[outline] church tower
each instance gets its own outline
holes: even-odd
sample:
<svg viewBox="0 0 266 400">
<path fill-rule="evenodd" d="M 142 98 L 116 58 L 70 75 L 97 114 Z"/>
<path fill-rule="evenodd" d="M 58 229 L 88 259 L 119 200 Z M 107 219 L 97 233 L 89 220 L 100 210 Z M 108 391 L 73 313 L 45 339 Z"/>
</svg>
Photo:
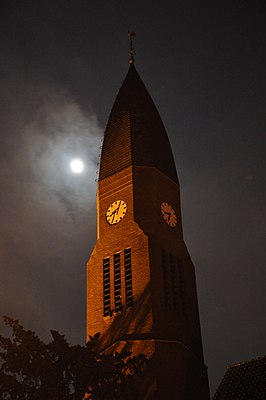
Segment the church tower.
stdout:
<svg viewBox="0 0 266 400">
<path fill-rule="evenodd" d="M 204 364 L 196 288 L 194 267 L 183 239 L 179 184 L 170 144 L 163 124 L 158 112 L 131 59 L 129 70 L 116 98 L 106 128 L 101 156 L 97 196 L 97 241 L 87 266 L 87 338 L 100 331 L 103 339 L 103 349 L 110 351 L 124 348 L 135 353 L 145 353 L 150 360 L 149 367 L 149 377 L 145 386 L 140 389 L 139 399 L 174 400 L 209 400 L 207 370 Z"/>
</svg>

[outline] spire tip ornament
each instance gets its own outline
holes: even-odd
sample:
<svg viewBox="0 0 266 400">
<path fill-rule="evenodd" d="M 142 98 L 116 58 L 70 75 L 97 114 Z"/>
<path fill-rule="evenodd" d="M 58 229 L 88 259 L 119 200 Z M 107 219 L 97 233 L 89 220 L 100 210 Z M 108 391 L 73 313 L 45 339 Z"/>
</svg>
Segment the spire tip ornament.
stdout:
<svg viewBox="0 0 266 400">
<path fill-rule="evenodd" d="M 133 37 L 136 36 L 135 32 L 131 31 L 128 31 L 128 35 L 130 42 L 129 51 L 130 55 L 129 62 L 130 64 L 134 63 L 135 59 L 134 57 L 136 53 L 135 52 L 134 46 L 133 43 Z"/>
</svg>

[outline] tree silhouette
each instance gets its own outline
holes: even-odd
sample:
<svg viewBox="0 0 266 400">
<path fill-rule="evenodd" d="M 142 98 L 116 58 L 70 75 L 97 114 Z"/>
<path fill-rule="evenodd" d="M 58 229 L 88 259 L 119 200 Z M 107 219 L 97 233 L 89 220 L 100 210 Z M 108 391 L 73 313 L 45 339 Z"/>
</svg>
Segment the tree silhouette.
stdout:
<svg viewBox="0 0 266 400">
<path fill-rule="evenodd" d="M 11 337 L 4 337 L 0 335 L 0 398 L 15 400 L 73 400 L 90 399 L 94 400 L 135 399 L 134 383 L 133 376 L 140 373 L 146 361 L 145 355 L 132 356 L 129 352 L 111 354 L 101 354 L 98 350 L 100 335 L 98 334 L 85 345 L 69 345 L 64 336 L 56 331 L 51 330 L 52 341 L 46 344 L 32 330 L 25 330 L 18 320 L 5 316 L 4 323 L 11 328 Z"/>
</svg>

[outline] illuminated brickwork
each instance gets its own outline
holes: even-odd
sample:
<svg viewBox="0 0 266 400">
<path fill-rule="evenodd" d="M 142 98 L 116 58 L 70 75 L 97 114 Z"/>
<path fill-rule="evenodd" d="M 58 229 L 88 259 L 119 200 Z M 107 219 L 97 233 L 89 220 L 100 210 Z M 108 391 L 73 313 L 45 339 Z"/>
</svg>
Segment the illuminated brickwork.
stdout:
<svg viewBox="0 0 266 400">
<path fill-rule="evenodd" d="M 116 99 L 106 129 L 101 158 L 97 197 L 97 241 L 88 263 L 87 272 L 87 337 L 98 332 L 102 334 L 103 350 L 114 351 L 124 348 L 134 353 L 143 352 L 151 358 L 146 384 L 139 389 L 139 399 L 147 399 L 209 400 L 209 394 L 207 373 L 203 358 L 194 268 L 183 239 L 179 187 L 174 161 L 167 135 L 157 110 L 132 63 L 128 73 Z M 165 206 L 163 216 L 161 209 L 163 202 Z M 121 214 L 121 203 L 126 211 Z"/>
</svg>

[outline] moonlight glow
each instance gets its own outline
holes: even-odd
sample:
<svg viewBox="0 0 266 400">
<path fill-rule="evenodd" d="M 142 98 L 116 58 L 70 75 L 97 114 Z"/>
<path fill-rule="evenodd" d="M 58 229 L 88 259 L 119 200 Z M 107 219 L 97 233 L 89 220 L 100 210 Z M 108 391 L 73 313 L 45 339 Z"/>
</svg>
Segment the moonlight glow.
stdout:
<svg viewBox="0 0 266 400">
<path fill-rule="evenodd" d="M 77 174 L 81 174 L 84 170 L 84 164 L 82 160 L 75 158 L 77 159 L 72 159 L 70 163 L 70 168 L 73 173 Z"/>
</svg>

